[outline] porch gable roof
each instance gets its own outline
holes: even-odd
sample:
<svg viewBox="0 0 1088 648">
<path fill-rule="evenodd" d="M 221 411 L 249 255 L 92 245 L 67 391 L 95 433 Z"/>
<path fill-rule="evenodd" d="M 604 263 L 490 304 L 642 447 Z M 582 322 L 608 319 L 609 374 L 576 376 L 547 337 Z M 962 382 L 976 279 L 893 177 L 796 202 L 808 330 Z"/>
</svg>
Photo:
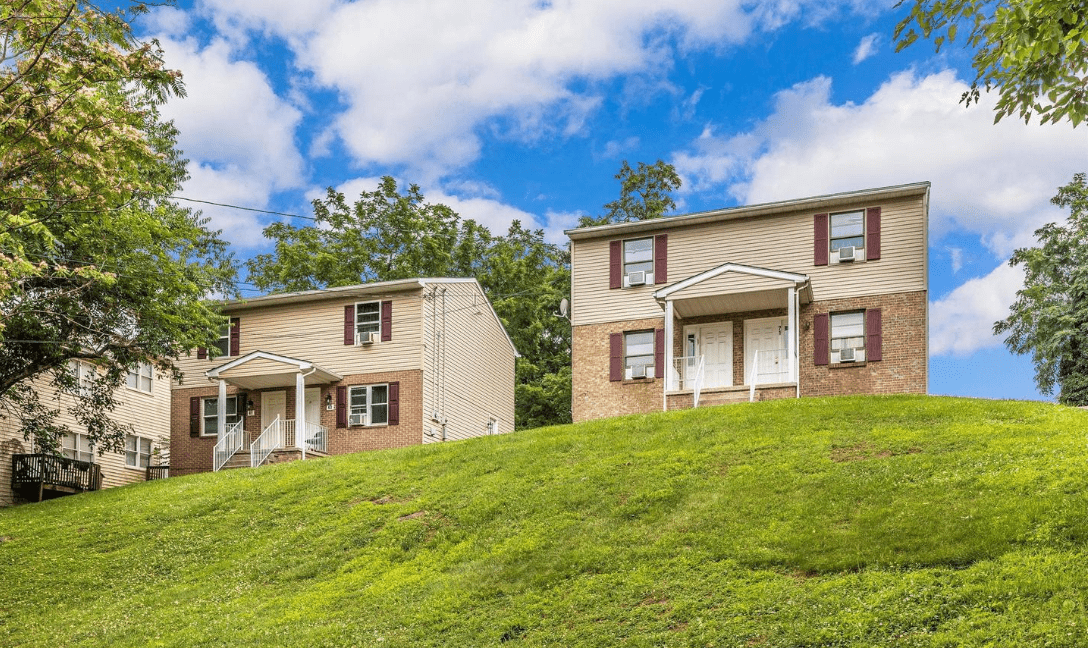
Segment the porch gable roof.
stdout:
<svg viewBox="0 0 1088 648">
<path fill-rule="evenodd" d="M 730 273 L 734 273 L 764 280 L 757 282 L 756 290 L 764 290 L 768 288 L 777 287 L 785 288 L 792 284 L 800 290 L 808 292 L 808 299 L 811 299 L 811 289 L 807 275 L 732 263 L 727 263 L 695 275 L 654 292 L 653 297 L 659 302 L 686 297 L 682 294 L 685 290 Z M 730 291 L 734 292 L 747 292 L 745 291 Z"/>
<path fill-rule="evenodd" d="M 343 377 L 307 361 L 257 350 L 228 362 L 204 373 L 209 380 L 226 380 L 245 388 L 259 388 L 277 386 L 284 382 L 282 376 L 293 376 L 289 385 L 294 385 L 293 378 L 294 374 L 306 371 L 306 384 L 325 384 L 340 381 Z"/>
</svg>

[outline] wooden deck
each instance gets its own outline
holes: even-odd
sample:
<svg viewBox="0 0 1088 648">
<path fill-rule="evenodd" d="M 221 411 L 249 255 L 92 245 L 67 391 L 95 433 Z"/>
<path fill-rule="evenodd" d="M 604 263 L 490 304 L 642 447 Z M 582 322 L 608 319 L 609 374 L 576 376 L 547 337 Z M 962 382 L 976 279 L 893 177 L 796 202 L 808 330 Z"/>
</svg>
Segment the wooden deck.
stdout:
<svg viewBox="0 0 1088 648">
<path fill-rule="evenodd" d="M 92 462 L 81 461 L 48 454 L 14 454 L 12 458 L 12 489 L 15 494 L 23 499 L 36 502 L 65 495 L 98 490 L 102 483 L 100 466 Z"/>
</svg>

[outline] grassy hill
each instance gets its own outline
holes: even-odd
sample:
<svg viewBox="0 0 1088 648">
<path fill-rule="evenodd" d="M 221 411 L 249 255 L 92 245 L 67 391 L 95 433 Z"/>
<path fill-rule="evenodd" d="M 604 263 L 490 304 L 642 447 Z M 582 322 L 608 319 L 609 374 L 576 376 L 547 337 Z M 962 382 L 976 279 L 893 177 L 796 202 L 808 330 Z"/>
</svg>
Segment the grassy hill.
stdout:
<svg viewBox="0 0 1088 648">
<path fill-rule="evenodd" d="M 0 646 L 790 646 L 1088 646 L 1088 412 L 1046 404 L 918 397 L 848 398 L 784 401 L 623 418 L 454 443 L 159 481 L 0 511 Z"/>
</svg>

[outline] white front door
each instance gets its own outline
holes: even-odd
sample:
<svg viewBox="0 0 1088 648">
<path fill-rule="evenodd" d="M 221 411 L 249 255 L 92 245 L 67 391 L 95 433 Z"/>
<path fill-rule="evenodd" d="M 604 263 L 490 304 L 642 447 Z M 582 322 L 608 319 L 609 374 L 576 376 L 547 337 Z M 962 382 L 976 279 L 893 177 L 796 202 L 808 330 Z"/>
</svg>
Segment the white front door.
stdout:
<svg viewBox="0 0 1088 648">
<path fill-rule="evenodd" d="M 281 421 L 286 419 L 286 391 L 276 391 L 274 392 L 262 392 L 261 397 L 261 427 L 262 433 L 278 416 Z"/>
<path fill-rule="evenodd" d="M 753 363 L 758 353 L 757 384 L 788 382 L 789 378 L 786 337 L 786 318 L 765 318 L 767 319 L 745 320 L 745 384 L 751 384 Z"/>
<path fill-rule="evenodd" d="M 305 420 L 307 424 L 320 425 L 320 388 L 307 388 L 305 391 Z"/>
<path fill-rule="evenodd" d="M 685 336 L 685 356 L 691 357 L 692 361 L 685 363 L 684 382 L 682 389 L 692 389 L 700 356 L 704 362 L 702 388 L 731 386 L 733 382 L 733 322 L 711 324 L 686 326 L 684 330 Z"/>
</svg>

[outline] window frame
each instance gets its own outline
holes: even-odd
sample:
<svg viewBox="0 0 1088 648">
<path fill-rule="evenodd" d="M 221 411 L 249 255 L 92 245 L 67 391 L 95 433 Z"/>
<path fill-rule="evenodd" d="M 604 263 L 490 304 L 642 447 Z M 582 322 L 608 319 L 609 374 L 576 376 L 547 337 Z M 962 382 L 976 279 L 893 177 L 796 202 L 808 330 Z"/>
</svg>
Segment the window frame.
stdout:
<svg viewBox="0 0 1088 648">
<path fill-rule="evenodd" d="M 854 310 L 828 313 L 828 358 L 829 364 L 854 364 L 866 362 L 867 338 L 866 310 Z M 835 336 L 835 319 L 857 314 L 860 318 L 860 334 Z M 860 346 L 852 344 L 849 348 L 855 349 L 855 361 L 844 361 L 840 359 L 840 352 L 843 347 L 841 343 L 837 349 L 835 341 L 860 339 Z"/>
<path fill-rule="evenodd" d="M 95 448 L 94 443 L 90 441 L 88 434 L 79 432 L 67 432 L 60 437 L 60 455 L 71 460 L 94 463 Z M 82 437 L 87 450 L 81 450 L 79 441 Z M 74 443 L 70 446 L 66 446 L 65 443 L 68 439 L 72 439 Z M 85 458 L 80 455 L 87 455 Z"/>
<path fill-rule="evenodd" d="M 153 366 L 149 363 L 140 362 L 136 369 L 128 369 L 126 376 L 126 388 L 130 390 L 146 394 L 153 394 L 154 373 Z M 141 387 L 144 378 L 146 378 L 147 389 L 146 390 Z"/>
<path fill-rule="evenodd" d="M 370 300 L 372 301 L 355 302 L 354 307 L 354 334 L 357 345 L 361 333 L 377 333 L 376 342 L 380 341 L 382 329 L 382 302 L 379 300 Z M 372 304 L 376 305 L 376 309 L 374 313 L 377 317 L 371 322 L 367 322 L 368 327 L 372 324 L 376 327 L 372 330 L 368 329 L 365 331 L 361 330 L 361 314 L 360 307 Z M 371 314 L 367 313 L 368 317 Z"/>
<path fill-rule="evenodd" d="M 207 401 L 218 401 L 218 396 L 200 397 L 201 417 L 201 422 L 200 437 L 218 437 L 217 421 L 218 415 L 216 410 L 216 415 L 210 415 L 206 414 Z M 244 420 L 245 416 L 244 412 L 239 406 L 239 395 L 228 395 L 227 398 L 228 403 L 226 417 L 228 427 L 239 420 Z M 207 425 L 208 419 L 216 419 L 216 426 L 211 433 L 207 432 Z M 235 415 L 229 414 L 229 406 L 230 402 L 235 402 Z M 231 420 L 232 416 L 237 418 L 233 421 Z"/>
<path fill-rule="evenodd" d="M 842 247 L 854 247 L 855 251 L 854 262 L 863 261 L 867 258 L 865 254 L 858 254 L 857 250 L 865 251 L 867 230 L 867 213 L 866 208 L 833 213 L 828 213 L 828 244 L 829 262 L 839 264 L 838 249 Z M 856 215 L 860 218 L 861 231 L 857 234 L 835 236 L 835 218 Z M 857 239 L 861 242 L 856 245 L 840 245 L 836 247 L 836 242 L 844 241 Z"/>
<path fill-rule="evenodd" d="M 151 458 L 154 454 L 154 440 L 149 437 L 131 434 L 126 434 L 125 441 L 125 447 L 123 452 L 125 456 L 125 467 L 134 470 L 144 470 L 151 466 Z M 147 453 L 141 452 L 141 441 L 147 441 Z M 136 463 L 134 464 L 129 462 L 130 453 L 135 455 Z M 134 448 L 129 449 L 129 439 L 135 440 Z M 140 459 L 146 455 L 146 463 L 141 464 Z"/>
<path fill-rule="evenodd" d="M 620 268 L 622 284 L 622 288 L 640 287 L 629 285 L 629 273 L 636 270 L 628 271 L 628 265 L 644 265 L 648 264 L 648 269 L 644 270 L 646 279 L 644 286 L 650 286 L 655 284 L 656 245 L 655 236 L 648 236 L 621 240 L 620 253 Z M 643 241 L 647 241 L 649 245 L 649 260 L 631 261 L 627 261 L 627 248 L 628 244 Z"/>
<path fill-rule="evenodd" d="M 348 404 L 347 410 L 348 422 L 348 427 L 383 427 L 389 425 L 389 383 L 374 383 L 376 384 L 357 385 L 349 386 L 347 398 Z M 376 403 L 372 396 L 374 389 L 384 389 L 385 397 L 384 402 Z M 374 422 L 373 412 L 376 407 L 384 407 L 384 421 Z M 357 414 L 365 414 L 366 424 L 360 425 L 351 423 L 351 417 Z M 356 393 L 360 391 L 364 393 L 365 401 L 362 406 L 358 406 L 353 403 Z"/>
<path fill-rule="evenodd" d="M 654 329 L 623 331 L 623 362 L 624 380 L 642 380 L 656 378 L 656 342 L 655 337 L 656 333 Z M 631 345 L 630 338 L 636 335 L 649 335 L 649 353 L 643 353 L 633 354 L 628 351 Z M 646 366 L 644 377 L 634 378 L 632 369 L 635 365 L 629 361 L 633 358 L 648 358 L 647 362 L 637 363 Z"/>
<path fill-rule="evenodd" d="M 73 375 L 76 381 L 76 385 L 73 394 L 82 397 L 87 397 L 91 395 L 94 380 L 93 376 L 97 369 L 93 364 L 84 360 L 72 359 L 68 361 L 68 372 Z"/>
</svg>

